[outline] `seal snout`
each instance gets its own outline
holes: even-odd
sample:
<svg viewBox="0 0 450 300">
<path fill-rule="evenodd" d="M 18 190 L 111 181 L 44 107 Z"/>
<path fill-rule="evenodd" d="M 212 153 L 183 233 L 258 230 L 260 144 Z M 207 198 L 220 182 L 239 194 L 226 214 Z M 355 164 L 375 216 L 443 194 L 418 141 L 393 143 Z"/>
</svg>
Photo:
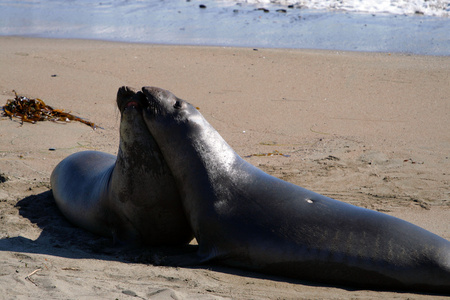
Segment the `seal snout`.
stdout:
<svg viewBox="0 0 450 300">
<path fill-rule="evenodd" d="M 118 107 L 121 112 L 128 108 L 136 108 L 138 109 L 143 108 L 147 106 L 146 102 L 145 97 L 142 93 L 143 92 L 136 92 L 133 88 L 125 86 L 119 88 L 117 95 L 117 103 Z"/>
<path fill-rule="evenodd" d="M 150 103 L 154 102 L 159 103 L 163 101 L 163 99 L 164 99 L 168 98 L 166 94 L 169 92 L 162 89 L 154 87 L 150 87 L 146 86 L 148 87 L 142 87 L 142 92 L 145 96 L 148 102 Z"/>
<path fill-rule="evenodd" d="M 154 87 L 142 87 L 142 92 L 146 100 L 147 105 L 150 112 L 155 115 L 159 115 L 166 112 L 170 101 L 174 97 L 170 92 L 160 88 Z"/>
</svg>

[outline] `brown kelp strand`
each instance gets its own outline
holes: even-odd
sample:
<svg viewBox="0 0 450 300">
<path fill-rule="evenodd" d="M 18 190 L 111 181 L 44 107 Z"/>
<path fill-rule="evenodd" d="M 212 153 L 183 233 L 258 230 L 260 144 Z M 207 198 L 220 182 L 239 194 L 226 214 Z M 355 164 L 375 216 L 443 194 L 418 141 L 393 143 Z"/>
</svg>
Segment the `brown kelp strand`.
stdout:
<svg viewBox="0 0 450 300">
<path fill-rule="evenodd" d="M 71 114 L 59 109 L 54 109 L 50 106 L 45 104 L 41 99 L 31 99 L 24 96 L 18 96 L 14 90 L 15 95 L 15 99 L 8 99 L 6 104 L 3 107 L 4 116 L 7 116 L 21 119 L 22 124 L 24 122 L 35 123 L 39 121 L 67 122 L 76 121 L 83 123 L 93 128 L 93 129 L 100 128 L 92 122 L 87 121 L 77 116 Z"/>
</svg>

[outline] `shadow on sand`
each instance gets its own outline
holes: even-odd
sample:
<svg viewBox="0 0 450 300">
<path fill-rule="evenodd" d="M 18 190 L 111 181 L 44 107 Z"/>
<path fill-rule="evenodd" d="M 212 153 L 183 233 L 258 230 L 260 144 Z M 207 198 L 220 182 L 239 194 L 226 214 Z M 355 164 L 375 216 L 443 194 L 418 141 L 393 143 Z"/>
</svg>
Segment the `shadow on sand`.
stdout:
<svg viewBox="0 0 450 300">
<path fill-rule="evenodd" d="M 16 205 L 20 215 L 39 227 L 42 231 L 39 237 L 35 240 L 28 239 L 20 236 L 0 239 L 0 251 L 7 251 L 25 253 L 43 254 L 76 259 L 87 258 L 113 261 L 128 262 L 157 265 L 166 256 L 191 254 L 197 250 L 197 246 L 193 245 L 178 247 L 129 247 L 125 245 L 114 245 L 112 238 L 98 236 L 71 224 L 60 212 L 53 198 L 52 191 L 50 190 L 39 194 L 29 196 L 19 201 Z M 293 279 L 267 275 L 218 265 L 203 265 L 201 266 L 191 266 L 186 268 L 199 269 L 207 269 L 240 276 L 269 279 L 280 281 L 306 284 L 315 286 L 316 284 L 307 283 Z"/>
<path fill-rule="evenodd" d="M 0 240 L 0 251 L 6 251 L 23 252 L 53 255 L 70 258 L 86 258 L 107 259 L 105 254 L 111 254 L 111 251 L 121 250 L 114 246 L 111 239 L 97 236 L 75 226 L 68 222 L 58 209 L 53 198 L 51 190 L 39 194 L 29 196 L 19 201 L 16 205 L 21 216 L 30 220 L 30 222 L 36 224 L 42 231 L 38 239 L 33 240 L 19 236 Z M 114 260 L 114 257 L 109 258 Z"/>
<path fill-rule="evenodd" d="M 39 194 L 29 196 L 19 201 L 16 205 L 20 215 L 37 225 L 42 231 L 38 239 L 34 240 L 18 236 L 10 238 L 0 239 L 0 251 L 5 251 L 51 255 L 68 258 L 87 258 L 104 260 L 158 265 L 165 257 L 189 255 L 197 250 L 197 246 L 193 245 L 178 247 L 141 247 L 122 245 L 114 245 L 112 238 L 98 236 L 75 226 L 68 222 L 56 206 L 51 190 Z M 289 278 L 264 274 L 217 265 L 209 265 L 193 266 L 186 267 L 193 269 L 207 269 L 239 276 L 273 280 L 322 287 L 330 287 L 337 286 L 321 283 L 315 283 Z M 338 285 L 347 291 L 359 290 L 351 287 Z"/>
<path fill-rule="evenodd" d="M 112 238 L 104 237 L 96 235 L 73 225 L 65 218 L 59 210 L 54 200 L 51 190 L 39 194 L 29 196 L 19 201 L 16 205 L 20 215 L 38 226 L 42 231 L 38 239 L 32 240 L 21 236 L 2 239 L 0 241 L 0 251 L 10 251 L 52 255 L 69 258 L 90 258 L 128 262 L 154 263 L 155 260 L 159 260 L 162 255 L 176 255 L 185 253 L 186 251 L 191 252 L 196 250 L 196 246 L 170 247 L 139 247 L 134 245 L 130 246 L 123 244 L 115 244 Z"/>
</svg>

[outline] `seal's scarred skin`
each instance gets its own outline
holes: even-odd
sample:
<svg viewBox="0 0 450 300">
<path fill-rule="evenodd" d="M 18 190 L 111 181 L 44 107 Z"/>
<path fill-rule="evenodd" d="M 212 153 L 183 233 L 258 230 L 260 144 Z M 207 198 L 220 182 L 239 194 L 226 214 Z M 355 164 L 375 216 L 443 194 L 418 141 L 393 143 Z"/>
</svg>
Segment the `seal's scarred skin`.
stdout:
<svg viewBox="0 0 450 300">
<path fill-rule="evenodd" d="M 269 175 L 242 159 L 204 118 L 196 108 L 165 90 L 146 86 L 142 90 L 148 100 L 148 107 L 145 111 L 144 118 L 175 178 L 189 222 L 200 245 L 195 257 L 177 257 L 167 260 L 168 264 L 184 265 L 216 261 L 233 266 L 274 274 L 327 283 L 348 285 L 361 288 L 411 290 L 439 293 L 450 293 L 450 242 L 413 224 L 385 214 L 355 206 L 326 197 Z"/>
<path fill-rule="evenodd" d="M 51 184 L 54 197 L 59 208 L 69 221 L 92 232 L 106 236 L 111 236 L 121 242 L 149 245 L 175 245 L 188 243 L 193 236 L 184 213 L 173 177 L 158 147 L 150 133 L 143 119 L 143 109 L 147 103 L 143 94 L 125 86 L 118 90 L 117 103 L 121 114 L 119 151 L 117 156 L 97 151 L 85 151 L 72 154 L 57 165 L 51 174 Z"/>
</svg>

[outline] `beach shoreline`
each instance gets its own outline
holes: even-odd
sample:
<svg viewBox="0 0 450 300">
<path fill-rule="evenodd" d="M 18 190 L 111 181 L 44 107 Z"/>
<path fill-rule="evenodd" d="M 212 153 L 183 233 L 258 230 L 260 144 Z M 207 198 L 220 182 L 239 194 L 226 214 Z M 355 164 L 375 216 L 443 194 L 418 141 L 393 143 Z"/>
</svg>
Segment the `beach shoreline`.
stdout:
<svg viewBox="0 0 450 300">
<path fill-rule="evenodd" d="M 148 43 L 154 44 L 267 48 L 313 49 L 414 54 L 446 56 L 450 56 L 450 41 L 447 29 L 450 25 L 450 19 L 447 11 L 443 10 L 436 16 L 424 12 L 412 14 L 411 8 L 389 13 L 389 9 L 369 5 L 369 0 L 353 3 L 356 4 L 364 2 L 373 10 L 363 12 L 334 9 L 312 9 L 296 5 L 291 6 L 272 3 L 253 3 L 213 0 L 171 1 L 116 1 L 104 2 L 54 0 L 50 1 L 9 2 L 0 4 L 0 36 L 13 36 L 53 38 L 95 39 L 109 41 Z M 418 11 L 425 9 L 432 1 L 427 1 L 421 6 L 415 1 Z M 408 0 L 401 3 L 408 6 Z M 324 1 L 328 6 L 332 1 Z"/>
<path fill-rule="evenodd" d="M 56 124 L 52 122 L 24 123 L 4 117 L 0 118 L 0 252 L 2 283 L 0 293 L 8 298 L 58 299 L 79 298 L 126 299 L 134 296 L 146 299 L 168 299 L 174 295 L 182 299 L 250 299 L 365 298 L 436 299 L 440 296 L 385 291 L 354 290 L 343 287 L 326 286 L 216 266 L 193 268 L 174 268 L 154 266 L 146 263 L 145 256 L 152 253 L 136 253 L 114 248 L 110 240 L 97 237 L 71 225 L 61 216 L 51 198 L 49 178 L 54 166 L 66 156 L 82 150 L 95 150 L 117 154 L 120 116 L 115 104 L 117 89 L 124 84 L 137 88 L 148 85 L 161 87 L 194 104 L 239 155 L 271 175 L 339 200 L 399 217 L 450 240 L 450 132 L 450 57 L 316 50 L 183 46 L 125 43 L 85 40 L 0 37 L 0 104 L 14 97 L 13 89 L 20 95 L 41 99 L 54 108 L 65 109 L 102 127 L 95 130 L 81 123 Z M 269 156 L 276 151 L 285 155 Z"/>
</svg>

